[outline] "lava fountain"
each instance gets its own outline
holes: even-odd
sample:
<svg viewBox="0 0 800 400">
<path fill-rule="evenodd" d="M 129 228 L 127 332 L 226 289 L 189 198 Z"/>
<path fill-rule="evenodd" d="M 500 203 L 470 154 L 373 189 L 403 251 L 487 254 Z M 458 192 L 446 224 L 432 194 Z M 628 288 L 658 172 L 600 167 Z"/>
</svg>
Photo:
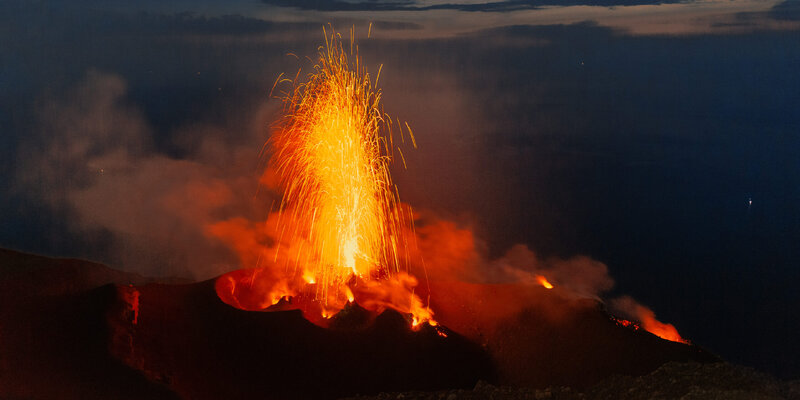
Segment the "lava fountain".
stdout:
<svg viewBox="0 0 800 400">
<path fill-rule="evenodd" d="M 407 273 L 409 253 L 407 236 L 413 229 L 411 209 L 400 203 L 397 187 L 392 182 L 389 167 L 396 151 L 402 156 L 392 137 L 392 119 L 381 109 L 381 91 L 375 87 L 381 71 L 373 82 L 360 60 L 352 32 L 349 49 L 345 49 L 340 34 L 325 32 L 326 45 L 320 49 L 313 71 L 304 82 L 280 78 L 276 84 L 291 84 L 291 90 L 282 94 L 283 116 L 275 125 L 267 147 L 271 159 L 264 179 L 281 188 L 283 195 L 279 210 L 269 219 L 265 228 L 274 234 L 275 245 L 259 254 L 259 264 L 256 269 L 236 271 L 217 280 L 217 291 L 225 302 L 244 309 L 261 309 L 275 305 L 285 299 L 302 309 L 311 321 L 320 321 L 329 317 L 353 301 L 370 310 L 381 311 L 388 307 L 412 315 L 413 325 L 427 321 L 433 323 L 431 310 L 413 293 L 417 280 Z M 413 135 L 406 124 L 406 132 L 397 128 L 404 142 L 406 134 L 414 143 Z"/>
</svg>

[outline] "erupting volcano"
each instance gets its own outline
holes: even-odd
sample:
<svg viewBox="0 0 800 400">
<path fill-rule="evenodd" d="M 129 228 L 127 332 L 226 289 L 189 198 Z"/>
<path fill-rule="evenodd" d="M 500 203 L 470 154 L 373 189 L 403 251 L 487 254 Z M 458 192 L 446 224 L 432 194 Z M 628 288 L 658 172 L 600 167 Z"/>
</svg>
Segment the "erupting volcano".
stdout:
<svg viewBox="0 0 800 400">
<path fill-rule="evenodd" d="M 269 222 L 278 239 L 274 247 L 260 249 L 255 265 L 245 265 L 253 269 L 226 274 L 217 283 L 218 295 L 229 304 L 246 310 L 262 310 L 288 299 L 279 309 L 300 308 L 309 320 L 323 324 L 325 320 L 353 301 L 370 310 L 379 312 L 388 307 L 410 315 L 414 326 L 427 321 L 434 325 L 432 312 L 413 291 L 418 281 L 408 273 L 409 241 L 407 237 L 413 230 L 411 210 L 400 203 L 397 187 L 393 184 L 389 169 L 395 153 L 403 155 L 392 138 L 392 118 L 382 111 L 380 90 L 375 87 L 380 74 L 379 70 L 374 82 L 362 65 L 352 32 L 349 49 L 345 50 L 339 33 L 326 34 L 326 45 L 320 48 L 314 69 L 305 82 L 280 78 L 276 84 L 292 84 L 292 89 L 282 95 L 283 116 L 275 126 L 267 146 L 271 157 L 263 179 L 280 187 L 283 197 L 279 209 Z M 413 135 L 407 125 L 405 135 L 398 123 L 401 140 L 407 135 L 415 146 Z"/>
<path fill-rule="evenodd" d="M 200 1 L 90 2 L 9 0 L 2 3 L 0 101 L 0 399 L 234 400 L 511 399 L 800 398 L 800 307 L 800 245 L 799 102 L 800 0 L 612 0 L 608 1 L 384 0 L 204 2 Z M 782 383 L 732 368 L 721 357 L 794 381 Z"/>
<path fill-rule="evenodd" d="M 521 387 L 567 386 L 584 389 L 614 374 L 645 375 L 668 361 L 715 362 L 717 358 L 684 340 L 673 326 L 656 321 L 654 312 L 626 296 L 607 303 L 632 321 L 611 316 L 601 295 L 614 285 L 604 264 L 586 257 L 543 258 L 523 244 L 514 245 L 504 256 L 492 259 L 472 229 L 442 218 L 430 210 L 415 210 L 402 203 L 389 171 L 396 157 L 405 164 L 400 144 L 416 145 L 411 129 L 383 112 L 377 74 L 373 80 L 360 60 L 353 32 L 348 46 L 337 33 L 326 34 L 311 74 L 290 79 L 279 77 L 275 87 L 290 87 L 280 96 L 282 108 L 265 147 L 270 159 L 260 183 L 283 196 L 276 209 L 270 209 L 266 220 L 247 218 L 238 213 L 226 220 L 213 219 L 203 224 L 204 234 L 231 247 L 242 268 L 209 280 L 178 285 L 75 260 L 54 260 L 0 249 L 0 326 L 4 328 L 0 356 L 0 384 L 0 398 L 252 398 L 257 396 L 270 399 L 335 398 L 369 392 L 471 388 L 480 380 Z"/>
</svg>

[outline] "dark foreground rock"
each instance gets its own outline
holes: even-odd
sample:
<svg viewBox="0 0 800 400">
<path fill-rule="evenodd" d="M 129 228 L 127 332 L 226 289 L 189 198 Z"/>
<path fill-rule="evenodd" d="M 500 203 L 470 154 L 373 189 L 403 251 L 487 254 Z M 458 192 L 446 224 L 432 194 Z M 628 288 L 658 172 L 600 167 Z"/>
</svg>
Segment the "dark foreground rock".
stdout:
<svg viewBox="0 0 800 400">
<path fill-rule="evenodd" d="M 553 387 L 541 389 L 501 386 L 495 386 L 485 382 L 480 382 L 471 390 L 456 390 L 425 392 L 382 393 L 378 395 L 351 397 L 346 400 L 482 400 L 486 399 L 501 400 L 545 399 L 562 400 L 647 400 L 666 399 L 701 400 L 763 400 L 782 399 L 793 400 L 800 399 L 800 381 L 785 382 L 752 369 L 722 362 L 714 363 L 684 363 L 670 362 L 647 375 L 635 377 L 627 376 L 613 376 L 594 386 L 583 390 L 578 390 L 568 387 Z"/>
</svg>

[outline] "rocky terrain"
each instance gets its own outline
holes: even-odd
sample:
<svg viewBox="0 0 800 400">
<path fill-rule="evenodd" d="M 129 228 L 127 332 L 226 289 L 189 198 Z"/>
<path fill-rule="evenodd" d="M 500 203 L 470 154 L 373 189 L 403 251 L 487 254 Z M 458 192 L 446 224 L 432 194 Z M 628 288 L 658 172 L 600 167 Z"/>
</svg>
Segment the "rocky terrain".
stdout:
<svg viewBox="0 0 800 400">
<path fill-rule="evenodd" d="M 663 365 L 652 373 L 638 377 L 626 376 L 613 376 L 587 389 L 579 390 L 568 387 L 551 387 L 543 389 L 497 386 L 481 381 L 471 390 L 444 390 L 429 392 L 382 393 L 374 396 L 359 396 L 345 398 L 349 400 L 526 400 L 530 399 L 541 400 L 652 400 L 663 399 L 706 400 L 773 400 L 784 399 L 791 400 L 800 399 L 800 380 L 785 382 L 751 369 L 723 362 L 711 363 L 685 363 L 671 362 Z"/>
<path fill-rule="evenodd" d="M 425 326 L 412 331 L 407 317 L 390 309 L 365 320 L 357 305 L 339 314 L 327 330 L 306 321 L 299 310 L 272 312 L 243 311 L 224 304 L 215 293 L 213 280 L 198 282 L 159 281 L 82 260 L 49 258 L 0 249 L 0 399 L 238 399 L 344 398 L 365 394 L 361 399 L 531 399 L 797 398 L 798 384 L 779 381 L 747 369 L 721 363 L 717 357 L 696 346 L 666 341 L 642 330 L 633 330 L 617 324 L 597 302 L 571 299 L 553 290 L 525 291 L 537 305 L 497 320 L 490 331 L 469 321 L 472 312 L 491 318 L 492 308 L 462 309 L 460 304 L 440 302 L 442 316 L 448 312 L 461 331 Z M 462 285 L 452 289 L 476 294 L 487 293 L 499 301 L 511 302 L 518 294 L 513 287 Z M 459 334 L 473 330 L 482 341 Z"/>
</svg>

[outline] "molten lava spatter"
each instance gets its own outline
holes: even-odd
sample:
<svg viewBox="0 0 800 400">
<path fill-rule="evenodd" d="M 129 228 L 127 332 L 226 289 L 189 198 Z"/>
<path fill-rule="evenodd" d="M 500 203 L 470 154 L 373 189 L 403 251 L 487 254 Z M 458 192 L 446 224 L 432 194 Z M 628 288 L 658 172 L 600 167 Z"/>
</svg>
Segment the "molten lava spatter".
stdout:
<svg viewBox="0 0 800 400">
<path fill-rule="evenodd" d="M 656 319 L 651 310 L 649 313 L 644 313 L 640 314 L 642 327 L 649 332 L 663 339 L 675 342 L 685 343 L 689 343 L 689 341 L 683 338 L 678 332 L 674 325 L 668 323 L 664 323 Z"/>
<path fill-rule="evenodd" d="M 537 275 L 536 277 L 537 281 L 539 284 L 547 289 L 553 289 L 554 286 L 543 276 L 541 275 Z"/>
<path fill-rule="evenodd" d="M 388 169 L 389 158 L 381 131 L 385 125 L 384 116 L 379 106 L 380 92 L 373 89 L 368 75 L 360 69 L 357 54 L 354 67 L 350 63 L 341 43 L 333 34 L 326 48 L 321 51 L 316 70 L 307 83 L 301 84 L 285 100 L 285 118 L 273 135 L 271 142 L 272 157 L 270 163 L 277 173 L 284 195 L 281 211 L 293 222 L 283 224 L 283 234 L 307 241 L 310 247 L 305 251 L 310 257 L 297 266 L 310 282 L 316 282 L 316 296 L 322 300 L 337 296 L 348 279 L 354 275 L 367 278 L 390 274 L 399 270 L 399 257 L 404 245 L 400 237 L 400 225 L 404 221 Z"/>
<path fill-rule="evenodd" d="M 666 340 L 687 344 L 692 343 L 688 340 L 683 338 L 678 332 L 674 325 L 668 323 L 664 323 L 656 319 L 654 313 L 650 310 L 643 307 L 643 309 L 639 314 L 640 324 L 626 319 L 618 318 L 613 318 L 618 325 L 635 330 L 642 328 L 654 335 Z"/>
<path fill-rule="evenodd" d="M 287 297 L 306 305 L 302 307 L 307 314 L 319 313 L 325 319 L 353 301 L 368 309 L 380 311 L 388 307 L 413 315 L 414 324 L 432 320 L 432 313 L 414 293 L 417 280 L 406 273 L 409 250 L 405 234 L 412 231 L 411 209 L 400 204 L 398 192 L 392 181 L 389 168 L 394 148 L 391 132 L 391 119 L 380 107 L 381 94 L 362 65 L 351 34 L 350 49 L 346 52 L 338 33 L 326 37 L 326 46 L 321 48 L 314 70 L 303 83 L 284 79 L 278 83 L 292 83 L 292 90 L 283 96 L 283 117 L 276 125 L 267 147 L 271 156 L 267 173 L 284 192 L 279 211 L 271 217 L 276 244 L 274 248 L 259 254 L 259 268 L 246 273 L 238 272 L 221 278 L 216 287 L 224 301 L 241 308 L 251 308 L 241 302 L 246 297 L 257 301 L 246 301 L 253 306 L 268 307 Z"/>
</svg>

